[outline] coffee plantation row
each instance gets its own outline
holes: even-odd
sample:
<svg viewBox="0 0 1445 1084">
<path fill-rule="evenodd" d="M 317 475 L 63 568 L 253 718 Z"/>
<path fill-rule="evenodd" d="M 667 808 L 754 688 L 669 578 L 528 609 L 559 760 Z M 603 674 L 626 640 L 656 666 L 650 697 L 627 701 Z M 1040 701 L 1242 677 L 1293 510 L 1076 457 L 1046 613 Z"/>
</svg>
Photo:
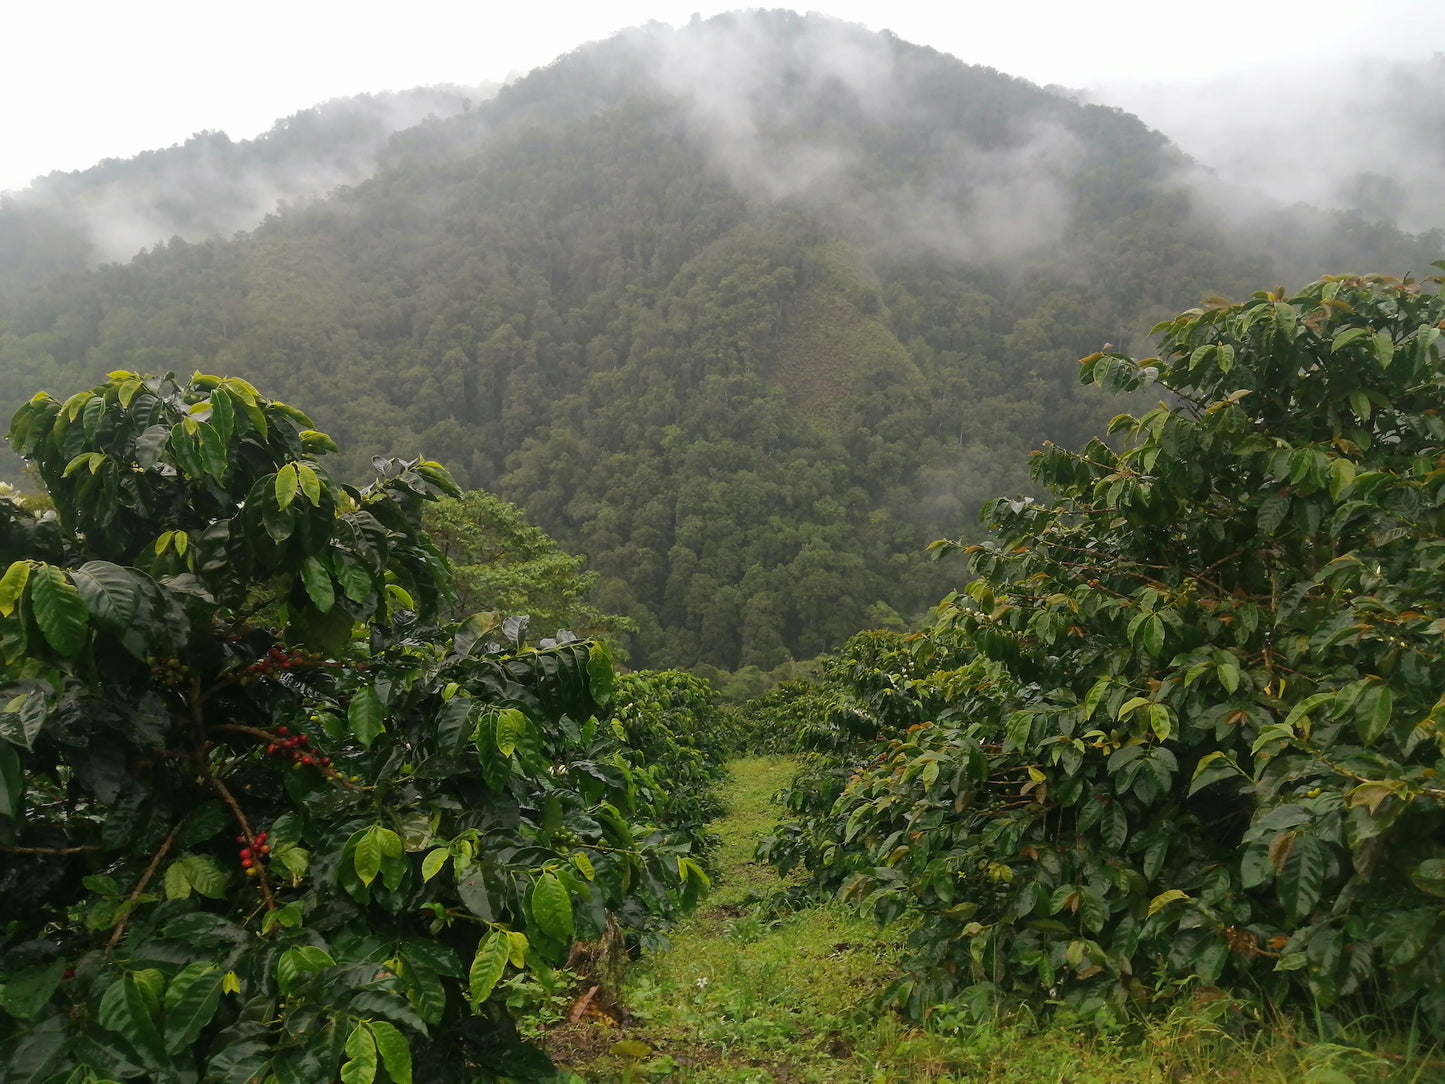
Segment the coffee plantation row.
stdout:
<svg viewBox="0 0 1445 1084">
<path fill-rule="evenodd" d="M 998 499 L 985 508 L 983 541 L 936 544 L 965 554 L 968 580 L 921 633 L 860 633 L 814 682 L 786 683 L 755 704 L 742 728 L 696 676 L 618 673 L 603 643 L 559 634 L 531 644 L 518 616 L 491 612 L 449 621 L 450 568 L 421 525 L 423 508 L 458 491 L 439 463 L 382 459 L 368 488 L 338 483 L 323 461 L 336 446 L 302 414 L 234 377 L 112 375 L 63 401 L 40 393 L 15 415 L 8 438 L 43 482 L 49 501 L 0 499 L 0 900 L 0 1082 L 464 1081 L 544 1078 L 551 1069 L 517 1026 L 557 991 L 576 944 L 605 936 L 644 949 L 708 887 L 706 834 L 724 758 L 739 744 L 806 751 L 785 822 L 764 846 L 780 869 L 806 868 L 806 891 L 842 894 L 882 919 L 911 918 L 913 956 L 892 991 L 902 1010 L 1049 1004 L 1105 1025 L 1201 990 L 1326 1012 L 1340 1003 L 1414 1019 L 1445 1035 L 1445 838 L 1441 831 L 1445 624 L 1445 397 L 1438 282 L 1341 277 L 1194 310 L 1162 326 L 1158 359 L 1099 353 L 1083 360 L 1082 380 L 1112 389 L 1163 388 L 1169 400 L 1077 452 L 1046 446 L 1031 467 L 1050 500 Z"/>
</svg>

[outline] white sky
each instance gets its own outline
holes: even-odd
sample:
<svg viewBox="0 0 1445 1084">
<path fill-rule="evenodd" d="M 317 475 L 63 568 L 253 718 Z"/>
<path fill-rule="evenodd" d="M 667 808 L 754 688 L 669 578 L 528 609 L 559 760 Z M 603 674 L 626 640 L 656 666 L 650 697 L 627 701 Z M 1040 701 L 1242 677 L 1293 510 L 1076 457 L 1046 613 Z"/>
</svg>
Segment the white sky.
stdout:
<svg viewBox="0 0 1445 1084">
<path fill-rule="evenodd" d="M 591 2 L 412 0 L 406 3 L 324 0 L 128 0 L 3 0 L 0 11 L 0 190 L 18 188 L 52 169 L 70 170 L 182 141 L 200 129 L 223 129 L 235 139 L 254 137 L 278 118 L 333 97 L 447 82 L 474 84 L 521 74 L 583 43 L 650 20 L 678 24 L 734 6 L 670 0 L 595 0 Z M 1308 0 L 1298 5 L 1255 0 L 1012 0 L 984 4 L 975 0 L 834 0 L 816 9 L 1039 82 L 1081 87 L 1195 84 L 1223 77 L 1311 69 L 1351 56 L 1422 58 L 1445 48 L 1445 0 Z M 1298 102 L 1261 101 L 1260 109 L 1297 109 L 1343 136 L 1339 103 L 1311 105 L 1307 94 Z"/>
</svg>

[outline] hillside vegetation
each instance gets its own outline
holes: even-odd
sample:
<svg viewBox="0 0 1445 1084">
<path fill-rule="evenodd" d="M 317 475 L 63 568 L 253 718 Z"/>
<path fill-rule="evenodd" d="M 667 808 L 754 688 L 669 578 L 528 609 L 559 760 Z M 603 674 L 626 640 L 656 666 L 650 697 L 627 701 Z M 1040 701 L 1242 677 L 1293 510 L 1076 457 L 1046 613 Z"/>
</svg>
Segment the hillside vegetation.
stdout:
<svg viewBox="0 0 1445 1084">
<path fill-rule="evenodd" d="M 357 183 L 377 171 L 392 134 L 469 109 L 473 101 L 490 96 L 496 88 L 428 87 L 407 91 L 334 100 L 277 121 L 269 131 L 253 139 L 234 141 L 223 131 L 200 131 L 178 146 L 145 152 L 129 160 L 108 159 L 88 169 L 40 176 L 22 191 L 0 193 L 0 289 L 110 261 L 126 262 L 142 250 L 178 237 L 191 241 L 227 236 L 254 226 L 284 205 L 323 197 L 339 186 Z"/>
<path fill-rule="evenodd" d="M 1240 296 L 1259 285 L 1348 267 L 1422 268 L 1440 246 L 1364 220 L 1282 210 L 1246 232 L 1201 193 L 1198 169 L 1140 121 L 896 39 L 817 17 L 755 13 L 626 33 L 563 57 L 467 112 L 394 134 L 376 176 L 319 203 L 285 210 L 237 239 L 167 243 L 131 262 L 12 286 L 0 309 L 0 407 L 11 410 L 39 387 L 86 386 L 113 369 L 228 372 L 304 403 L 346 449 L 337 474 L 362 479 L 370 451 L 444 460 L 463 485 L 503 495 L 598 573 L 593 603 L 634 623 L 628 646 L 637 663 L 764 668 L 836 647 L 864 623 L 915 618 L 949 587 L 956 572 L 927 563 L 921 551 L 932 538 L 968 534 L 988 497 L 1031 490 L 1024 457 L 1045 439 L 1081 446 L 1118 408 L 1076 385 L 1077 359 L 1107 344 L 1139 352 L 1151 323 L 1207 295 Z"/>
<path fill-rule="evenodd" d="M 1445 587 L 1445 374 L 1438 345 L 1445 319 L 1439 283 L 1328 276 L 1293 296 L 1261 291 L 1243 304 L 1194 309 L 1161 326 L 1161 356 L 1143 361 L 1101 352 L 1084 359 L 1084 380 L 1123 390 L 1158 380 L 1178 401 L 1114 423 L 1123 447 L 1043 448 L 1031 462 L 1048 500 L 999 498 L 986 508 L 984 541 L 938 545 L 966 553 L 972 582 L 942 600 L 933 627 L 913 637 L 865 632 L 828 666 L 823 686 L 781 686 L 761 708 L 812 753 L 790 796 L 795 817 L 768 846 L 779 868 L 806 867 L 815 886 L 856 901 L 884 922 L 906 916 L 916 923 L 895 1003 L 920 1019 L 940 1002 L 967 1005 L 982 1019 L 1002 1005 L 1048 1005 L 1109 1027 L 1141 1010 L 1220 989 L 1264 1005 L 1307 1005 L 1322 1021 L 1364 1013 L 1445 1034 L 1445 853 L 1442 849 Z"/>
<path fill-rule="evenodd" d="M 864 632 L 823 664 L 822 681 L 782 684 L 739 719 L 689 673 L 616 674 L 604 644 L 562 632 L 528 644 L 523 617 L 492 611 L 446 620 L 459 595 L 542 602 L 549 624 L 595 617 L 575 592 L 586 575 L 503 503 L 464 497 L 439 463 L 380 459 L 366 489 L 337 482 L 324 459 L 337 448 L 303 413 L 234 378 L 117 373 L 62 400 L 40 393 L 15 413 L 8 434 L 46 486 L 48 502 L 0 499 L 0 882 L 10 906 L 0 937 L 0 1071 L 6 1081 L 275 1081 L 547 1080 L 558 1076 L 538 1045 L 549 1025 L 643 1017 L 642 1042 L 553 1030 L 547 1048 L 566 1065 L 622 1079 L 1019 1079 L 1019 1070 L 1168 1079 L 1429 1079 L 1445 1023 L 1445 854 L 1440 846 L 1445 572 L 1440 282 L 1332 275 L 1289 297 L 1275 290 L 1191 310 L 1161 325 L 1160 358 L 1099 351 L 1083 359 L 1082 380 L 1126 393 L 1157 382 L 1177 401 L 1113 421 L 1120 446 L 1045 447 L 1030 464 L 1048 499 L 996 498 L 985 507 L 986 540 L 963 545 L 974 577 L 922 634 Z M 784 822 L 764 840 L 756 788 L 746 833 L 782 872 L 806 871 L 770 900 L 725 895 L 678 934 L 686 959 L 659 957 L 624 985 L 628 958 L 652 950 L 722 874 L 725 892 L 769 887 L 737 830 L 713 840 L 725 757 L 742 747 L 801 752 Z M 455 573 L 437 543 L 470 561 L 501 545 L 509 560 Z"/>
</svg>

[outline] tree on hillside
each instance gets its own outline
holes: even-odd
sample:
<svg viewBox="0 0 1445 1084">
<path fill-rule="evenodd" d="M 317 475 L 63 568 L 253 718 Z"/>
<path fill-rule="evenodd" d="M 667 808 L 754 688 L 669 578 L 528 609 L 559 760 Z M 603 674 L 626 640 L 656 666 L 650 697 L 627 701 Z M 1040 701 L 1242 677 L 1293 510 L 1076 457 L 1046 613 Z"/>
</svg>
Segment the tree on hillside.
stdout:
<svg viewBox="0 0 1445 1084">
<path fill-rule="evenodd" d="M 1082 380 L 1125 391 L 1159 382 L 1173 402 L 1114 422 L 1122 451 L 1096 440 L 1079 453 L 1046 446 L 1031 468 L 1053 500 L 999 499 L 984 510 L 989 539 L 964 549 L 975 580 L 947 600 L 897 680 L 915 702 L 907 730 L 888 728 L 853 754 L 854 773 L 837 805 L 813 814 L 779 850 L 888 917 L 910 907 L 924 913 L 914 974 L 899 990 L 917 1011 L 964 986 L 986 995 L 1048 995 L 1087 1015 L 1114 1015 L 1136 1001 L 1170 996 L 1186 979 L 1329 1008 L 1346 998 L 1419 1013 L 1445 1034 L 1445 694 L 1445 374 L 1439 343 L 1445 312 L 1438 277 L 1419 283 L 1374 277 L 1327 277 L 1292 297 L 1269 291 L 1236 306 L 1217 300 L 1162 325 L 1158 359 L 1099 353 L 1083 360 Z"/>
<path fill-rule="evenodd" d="M 0 1080 L 93 1082 L 143 1078 L 160 1082 L 471 1081 L 549 1076 L 547 1060 L 519 1040 L 510 1010 L 546 996 L 575 939 L 597 937 L 616 920 L 634 937 L 705 883 L 684 836 L 660 826 L 664 788 L 602 719 L 614 677 L 605 649 L 585 640 L 534 650 L 488 614 L 445 628 L 433 622 L 448 593 L 448 565 L 421 527 L 422 506 L 459 492 L 443 468 L 425 460 L 379 462 L 380 477 L 364 490 L 334 482 L 322 460 L 334 445 L 296 409 L 264 397 L 242 379 L 149 377 L 123 371 L 61 402 L 42 392 L 16 414 L 8 439 L 35 467 L 54 504 L 53 514 L 0 498 L 0 896 Z"/>
<path fill-rule="evenodd" d="M 603 613 L 586 599 L 599 576 L 584 570 L 585 559 L 567 553 L 543 531 L 527 522 L 520 508 L 485 491 L 470 491 L 428 506 L 422 517 L 429 535 L 452 567 L 453 613 L 459 617 L 485 610 L 504 616 L 527 615 L 532 636 L 552 636 L 564 628 L 579 636 L 616 636 L 636 629 L 628 618 Z"/>
</svg>

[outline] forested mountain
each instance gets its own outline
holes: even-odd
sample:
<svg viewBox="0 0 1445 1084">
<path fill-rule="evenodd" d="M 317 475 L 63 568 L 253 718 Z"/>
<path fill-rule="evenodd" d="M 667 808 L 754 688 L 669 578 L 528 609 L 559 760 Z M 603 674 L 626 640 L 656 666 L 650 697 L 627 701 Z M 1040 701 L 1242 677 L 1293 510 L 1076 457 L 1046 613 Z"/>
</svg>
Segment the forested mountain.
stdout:
<svg viewBox="0 0 1445 1084">
<path fill-rule="evenodd" d="M 334 100 L 284 118 L 256 139 L 233 141 L 222 131 L 199 132 L 182 144 L 123 160 L 110 158 L 87 170 L 47 174 L 20 192 L 0 194 L 0 289 L 5 279 L 32 279 L 108 261 L 129 260 L 142 249 L 178 237 L 195 242 L 253 227 L 284 203 L 324 196 L 336 187 L 365 180 L 386 160 L 387 142 L 394 133 L 457 114 L 495 93 L 495 87 L 438 86 Z"/>
<path fill-rule="evenodd" d="M 948 575 L 921 555 L 929 539 L 966 533 L 987 496 L 1026 489 L 1025 454 L 1046 438 L 1081 446 L 1120 406 L 1076 385 L 1077 359 L 1108 342 L 1140 353 L 1150 324 L 1211 294 L 1231 296 L 1332 270 L 1418 271 L 1440 256 L 1438 234 L 1421 240 L 1368 220 L 1240 203 L 1141 121 L 930 50 L 819 17 L 753 13 L 628 32 L 569 54 L 466 112 L 393 135 L 376 176 L 320 202 L 285 210 L 234 241 L 171 242 L 130 262 L 11 289 L 0 315 L 0 404 L 6 413 L 38 387 L 77 388 L 116 368 L 237 374 L 305 409 L 342 443 L 344 468 L 360 478 L 372 453 L 430 456 L 446 462 L 463 484 L 498 491 L 570 549 L 587 554 L 601 578 L 593 602 L 635 620 L 634 662 L 768 667 L 837 645 L 856 628 L 909 616 L 939 597 Z"/>
</svg>

